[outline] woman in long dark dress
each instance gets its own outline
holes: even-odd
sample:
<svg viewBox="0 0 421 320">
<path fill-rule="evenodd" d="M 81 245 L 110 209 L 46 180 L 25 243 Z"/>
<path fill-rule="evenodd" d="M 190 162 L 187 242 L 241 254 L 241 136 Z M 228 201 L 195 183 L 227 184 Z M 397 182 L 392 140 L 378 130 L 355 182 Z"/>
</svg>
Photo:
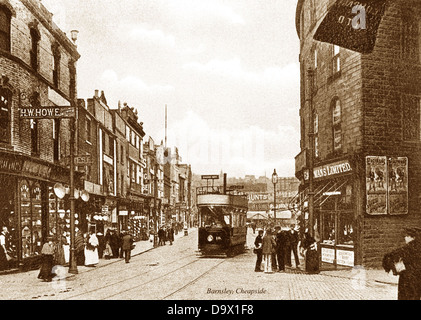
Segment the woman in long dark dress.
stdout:
<svg viewBox="0 0 421 320">
<path fill-rule="evenodd" d="M 305 261 L 305 271 L 309 273 L 319 273 L 319 262 L 317 248 L 317 242 L 309 233 L 307 229 L 304 235 L 304 238 L 301 245 L 304 251 Z"/>
<path fill-rule="evenodd" d="M 38 276 L 39 279 L 43 279 L 44 281 L 51 282 L 52 280 L 53 275 L 52 271 L 53 265 L 53 261 L 55 249 L 52 236 L 46 239 L 49 242 L 44 243 L 44 244 L 41 251 L 42 257 L 42 262 L 39 275 Z"/>
</svg>

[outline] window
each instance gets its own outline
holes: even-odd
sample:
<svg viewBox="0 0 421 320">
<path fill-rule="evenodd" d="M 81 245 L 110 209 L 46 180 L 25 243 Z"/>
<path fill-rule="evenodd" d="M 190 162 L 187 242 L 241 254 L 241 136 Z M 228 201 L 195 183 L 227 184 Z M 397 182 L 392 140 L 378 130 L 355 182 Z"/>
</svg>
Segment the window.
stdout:
<svg viewBox="0 0 421 320">
<path fill-rule="evenodd" d="M 54 119 L 53 122 L 53 144 L 54 152 L 53 150 L 54 156 L 54 161 L 58 161 L 59 159 L 59 146 L 60 128 L 60 119 Z"/>
<path fill-rule="evenodd" d="M 121 146 L 121 153 L 120 151 L 121 155 L 120 153 L 121 161 L 121 163 L 124 164 L 125 155 L 124 154 L 124 148 L 122 144 Z"/>
<path fill-rule="evenodd" d="M 10 52 L 10 33 L 11 19 L 11 15 L 10 11 L 5 8 L 6 7 L 0 5 L 0 50 L 2 50 Z"/>
<path fill-rule="evenodd" d="M 36 70 L 38 69 L 38 48 L 40 37 L 39 31 L 34 28 L 31 28 L 30 32 L 31 42 L 30 59 L 31 67 Z"/>
<path fill-rule="evenodd" d="M 38 129 L 38 120 L 34 119 L 30 119 L 31 143 L 31 150 L 32 154 L 39 154 L 39 148 Z"/>
<path fill-rule="evenodd" d="M 114 156 L 114 140 L 112 136 L 109 136 L 109 154 L 110 156 Z"/>
<path fill-rule="evenodd" d="M 421 139 L 420 134 L 420 115 L 421 101 L 420 97 L 404 94 L 401 99 L 401 103 L 403 132 L 403 141 L 418 141 Z"/>
<path fill-rule="evenodd" d="M 86 119 L 86 126 L 85 130 L 86 136 L 86 141 L 91 142 L 92 137 L 91 135 L 92 125 L 92 121 L 88 116 Z"/>
<path fill-rule="evenodd" d="M 341 106 L 340 101 L 339 99 L 335 99 L 332 104 L 332 114 L 333 142 L 333 148 L 334 152 L 339 151 L 342 147 L 342 142 L 341 121 Z"/>
<path fill-rule="evenodd" d="M 420 62 L 420 25 L 418 21 L 412 13 L 404 14 L 402 21 L 401 42 L 401 56 L 404 60 L 416 62 Z"/>
<path fill-rule="evenodd" d="M 60 73 L 60 66 L 61 54 L 59 48 L 56 46 L 54 46 L 53 49 L 53 82 L 55 87 L 57 88 L 59 87 Z"/>
<path fill-rule="evenodd" d="M 0 88 L 0 142 L 5 143 L 9 143 L 10 141 L 10 101 L 11 95 L 9 91 Z"/>
<path fill-rule="evenodd" d="M 336 73 L 340 71 L 341 69 L 340 52 L 340 47 L 335 45 L 333 47 L 333 73 Z"/>
</svg>

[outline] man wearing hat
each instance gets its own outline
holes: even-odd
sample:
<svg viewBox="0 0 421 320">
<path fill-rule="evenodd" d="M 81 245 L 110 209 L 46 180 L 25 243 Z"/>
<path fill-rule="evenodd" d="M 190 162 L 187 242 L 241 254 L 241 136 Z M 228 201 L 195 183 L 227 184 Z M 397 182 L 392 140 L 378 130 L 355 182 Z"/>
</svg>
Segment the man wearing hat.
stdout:
<svg viewBox="0 0 421 320">
<path fill-rule="evenodd" d="M 399 275 L 398 290 L 398 300 L 421 300 L 421 228 L 417 227 L 408 227 L 404 229 L 404 236 L 406 244 L 402 247 L 395 250 L 385 255 L 383 259 L 383 267 L 386 272 L 392 271 L 394 275 Z"/>
<path fill-rule="evenodd" d="M 262 252 L 263 234 L 263 229 L 259 228 L 258 230 L 258 234 L 256 238 L 254 243 L 255 247 L 254 251 L 257 255 L 257 258 L 255 268 L 255 272 L 262 272 L 261 268 L 262 258 Z"/>
</svg>

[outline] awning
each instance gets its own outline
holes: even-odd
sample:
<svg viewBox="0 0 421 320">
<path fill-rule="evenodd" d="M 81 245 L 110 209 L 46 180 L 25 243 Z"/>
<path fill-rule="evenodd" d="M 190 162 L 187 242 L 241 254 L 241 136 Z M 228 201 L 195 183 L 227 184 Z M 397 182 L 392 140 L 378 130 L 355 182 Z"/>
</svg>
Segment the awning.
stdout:
<svg viewBox="0 0 421 320">
<path fill-rule="evenodd" d="M 345 180 L 327 181 L 326 183 L 318 185 L 314 190 L 314 204 L 318 206 L 322 206 L 331 196 L 340 195 L 342 194 L 342 188 L 349 182 L 349 178 Z M 302 191 L 295 197 L 296 201 L 299 201 L 299 207 L 303 208 L 305 202 L 308 202 L 308 187 Z"/>
<path fill-rule="evenodd" d="M 265 211 L 248 211 L 247 214 L 247 219 L 254 220 L 263 220 L 268 219 L 268 213 Z"/>
</svg>

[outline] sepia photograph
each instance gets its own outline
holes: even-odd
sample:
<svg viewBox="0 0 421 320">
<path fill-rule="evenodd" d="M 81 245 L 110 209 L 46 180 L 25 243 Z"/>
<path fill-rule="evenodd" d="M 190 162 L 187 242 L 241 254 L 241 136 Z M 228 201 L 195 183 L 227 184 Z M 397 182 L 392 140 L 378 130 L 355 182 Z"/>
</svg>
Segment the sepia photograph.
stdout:
<svg viewBox="0 0 421 320">
<path fill-rule="evenodd" d="M 0 301 L 85 301 L 89 300 L 138 301 L 143 308 L 154 307 L 157 317 L 208 318 L 219 316 L 257 317 L 284 301 L 338 301 L 421 300 L 421 0 L 0 0 Z"/>
</svg>

